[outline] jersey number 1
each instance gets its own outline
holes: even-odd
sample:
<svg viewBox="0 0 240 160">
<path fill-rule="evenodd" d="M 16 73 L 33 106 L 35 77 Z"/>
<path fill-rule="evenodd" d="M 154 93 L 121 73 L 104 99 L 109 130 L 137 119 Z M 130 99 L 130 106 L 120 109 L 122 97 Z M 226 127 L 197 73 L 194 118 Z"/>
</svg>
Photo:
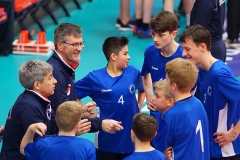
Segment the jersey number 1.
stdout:
<svg viewBox="0 0 240 160">
<path fill-rule="evenodd" d="M 199 130 L 200 134 L 200 141 L 202 149 L 202 152 L 204 152 L 204 146 L 203 142 L 204 144 L 203 140 L 203 136 L 202 129 L 201 120 L 198 120 L 198 123 L 196 129 L 196 134 L 197 134 Z"/>
</svg>

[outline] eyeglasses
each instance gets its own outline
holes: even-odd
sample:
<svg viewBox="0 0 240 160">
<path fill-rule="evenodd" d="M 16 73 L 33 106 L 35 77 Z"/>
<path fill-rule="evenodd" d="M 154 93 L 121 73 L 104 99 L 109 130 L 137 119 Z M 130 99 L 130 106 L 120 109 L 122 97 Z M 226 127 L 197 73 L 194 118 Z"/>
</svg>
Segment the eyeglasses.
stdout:
<svg viewBox="0 0 240 160">
<path fill-rule="evenodd" d="M 85 46 L 86 42 L 84 41 L 80 43 L 69 44 L 71 43 L 64 42 L 60 42 L 62 43 L 70 45 L 75 49 L 77 49 L 79 46 L 83 48 Z"/>
</svg>

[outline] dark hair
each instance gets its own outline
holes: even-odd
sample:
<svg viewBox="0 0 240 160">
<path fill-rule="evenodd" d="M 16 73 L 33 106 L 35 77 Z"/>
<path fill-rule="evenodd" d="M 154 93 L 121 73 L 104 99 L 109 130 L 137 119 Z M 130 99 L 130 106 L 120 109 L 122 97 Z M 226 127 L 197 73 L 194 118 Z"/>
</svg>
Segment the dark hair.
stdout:
<svg viewBox="0 0 240 160">
<path fill-rule="evenodd" d="M 209 31 L 205 28 L 200 25 L 194 25 L 190 27 L 185 30 L 180 36 L 179 41 L 184 43 L 187 39 L 191 39 L 198 47 L 201 43 L 205 43 L 207 47 L 207 50 L 210 51 L 211 41 L 211 36 Z"/>
<path fill-rule="evenodd" d="M 145 113 L 139 113 L 135 115 L 134 118 L 132 126 L 132 130 L 133 130 L 136 136 L 140 141 L 144 142 L 151 141 L 154 137 L 155 136 L 158 125 L 158 124 L 157 120 L 153 117 Z"/>
<path fill-rule="evenodd" d="M 112 36 L 114 37 L 108 37 L 104 42 L 102 46 L 102 49 L 107 60 L 108 61 L 109 61 L 110 55 L 113 53 L 117 55 L 118 55 L 122 48 L 128 44 L 129 42 L 128 38 L 124 37 Z"/>
<path fill-rule="evenodd" d="M 163 33 L 164 32 L 169 31 L 170 33 L 177 30 L 178 26 L 178 19 L 175 14 L 172 13 L 168 11 L 163 11 L 159 13 L 154 16 L 150 21 L 150 28 L 151 28 L 153 32 L 159 33 Z"/>
</svg>

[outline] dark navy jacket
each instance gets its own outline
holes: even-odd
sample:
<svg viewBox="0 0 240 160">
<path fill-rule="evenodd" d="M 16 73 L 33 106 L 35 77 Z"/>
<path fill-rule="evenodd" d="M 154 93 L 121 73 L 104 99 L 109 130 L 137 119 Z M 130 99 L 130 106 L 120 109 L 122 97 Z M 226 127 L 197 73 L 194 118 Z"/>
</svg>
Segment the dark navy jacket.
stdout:
<svg viewBox="0 0 240 160">
<path fill-rule="evenodd" d="M 225 17 L 225 0 L 196 0 L 192 9 L 190 19 L 190 23 L 191 27 L 193 25 L 199 24 L 208 29 L 211 35 L 211 42 L 216 42 L 220 40 L 222 40 L 223 28 L 219 26 L 223 26 Z"/>
<path fill-rule="evenodd" d="M 27 158 L 20 153 L 20 144 L 23 137 L 27 129 L 31 124 L 41 122 L 45 123 L 47 126 L 47 130 L 46 134 L 50 135 L 55 134 L 59 131 L 58 130 L 55 120 L 55 116 L 54 114 L 49 108 L 50 101 L 41 97 L 33 91 L 25 90 L 22 94 L 21 93 L 13 106 L 9 112 L 6 122 L 3 135 L 3 143 L 0 158 L 2 160 L 26 160 Z M 36 134 L 34 139 L 35 139 L 39 136 L 37 135 Z"/>
<path fill-rule="evenodd" d="M 74 69 L 78 66 L 70 66 L 63 61 L 55 51 L 54 51 L 53 55 L 46 61 L 51 64 L 53 67 L 53 75 L 54 77 L 57 81 L 55 88 L 54 94 L 49 97 L 53 111 L 56 112 L 57 107 L 62 103 L 66 101 L 76 101 L 77 99 L 76 95 L 75 78 L 75 71 Z M 90 132 L 95 132 L 103 129 L 101 127 L 102 119 L 95 117 L 97 118 L 88 118 L 88 119 L 91 123 L 91 128 Z"/>
</svg>

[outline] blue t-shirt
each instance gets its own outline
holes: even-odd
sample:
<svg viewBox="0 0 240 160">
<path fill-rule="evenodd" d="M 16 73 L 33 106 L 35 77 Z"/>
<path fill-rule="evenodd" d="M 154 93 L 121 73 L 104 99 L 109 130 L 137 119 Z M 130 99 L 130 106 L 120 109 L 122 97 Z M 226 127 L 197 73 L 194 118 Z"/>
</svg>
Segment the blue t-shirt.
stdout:
<svg viewBox="0 0 240 160">
<path fill-rule="evenodd" d="M 151 150 L 153 151 L 139 152 L 135 152 L 130 155 L 127 157 L 122 160 L 166 160 L 166 158 L 163 153 L 157 150 Z"/>
<path fill-rule="evenodd" d="M 25 154 L 28 159 L 29 160 L 54 160 L 52 159 L 61 160 L 96 160 L 95 150 L 96 152 L 96 150 L 93 144 L 93 143 L 88 140 L 79 137 L 71 136 L 59 136 L 55 137 L 50 137 L 38 139 L 38 140 L 32 143 L 29 143 L 24 149 Z"/>
<path fill-rule="evenodd" d="M 188 160 L 192 160 L 198 157 L 198 160 L 205 160 L 210 159 L 209 150 L 209 139 L 208 122 L 206 113 L 202 104 L 196 97 L 192 96 L 190 97 L 179 101 L 172 107 L 163 115 L 158 127 L 157 134 L 152 142 L 154 147 L 162 152 L 166 150 L 169 146 L 173 146 L 174 158 L 180 160 L 184 159 Z"/>
<path fill-rule="evenodd" d="M 132 143 L 130 134 L 133 117 L 139 110 L 138 103 L 136 99 L 135 93 L 137 89 L 143 90 L 142 82 L 141 77 L 139 70 L 132 66 L 128 66 L 128 67 L 124 69 L 121 75 L 116 77 L 111 77 L 107 72 L 106 68 L 104 68 L 91 72 L 82 79 L 76 82 L 77 98 L 81 99 L 87 96 L 91 97 L 96 103 L 99 108 L 99 114 L 100 118 L 109 119 L 113 119 L 119 121 L 121 121 L 124 128 L 124 130 L 111 134 L 100 131 L 97 135 L 97 138 L 95 142 L 95 146 L 99 149 L 106 152 L 123 153 L 132 153 L 134 150 L 134 144 Z"/>
<path fill-rule="evenodd" d="M 165 67 L 166 63 L 174 59 L 179 57 L 183 58 L 182 55 L 182 53 L 183 49 L 181 45 L 179 45 L 176 51 L 173 55 L 169 57 L 165 57 L 161 55 L 161 49 L 156 48 L 155 45 L 150 45 L 150 46 L 146 48 L 144 55 L 144 61 L 142 66 L 141 75 L 141 76 L 145 76 L 146 74 L 150 73 L 152 81 L 152 83 L 153 83 L 160 80 L 161 79 L 165 79 L 166 77 Z M 155 117 L 156 117 L 158 113 L 150 110 L 150 114 Z"/>
<path fill-rule="evenodd" d="M 222 61 L 219 60 L 214 63 L 208 71 L 200 70 L 200 74 L 202 81 L 200 88 L 200 94 L 201 100 L 207 113 L 209 121 L 209 126 L 210 132 L 209 136 L 210 144 L 210 150 L 211 158 L 216 158 L 233 156 L 239 154 L 240 154 L 240 136 L 232 142 L 221 148 L 214 142 L 215 137 L 212 136 L 215 132 L 220 131 L 225 131 L 229 130 L 232 124 L 236 124 L 240 118 L 240 106 L 239 102 L 240 96 L 240 82 L 234 78 L 234 75 L 230 68 Z"/>
</svg>

